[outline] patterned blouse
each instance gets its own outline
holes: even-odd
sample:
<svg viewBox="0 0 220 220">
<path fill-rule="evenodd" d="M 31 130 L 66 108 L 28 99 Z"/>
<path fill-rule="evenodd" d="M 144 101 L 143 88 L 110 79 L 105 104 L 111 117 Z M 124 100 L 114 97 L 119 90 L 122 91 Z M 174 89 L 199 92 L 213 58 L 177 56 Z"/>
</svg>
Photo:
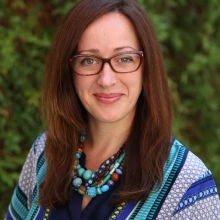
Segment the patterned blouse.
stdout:
<svg viewBox="0 0 220 220">
<path fill-rule="evenodd" d="M 82 197 L 79 193 L 73 192 L 73 197 L 66 207 L 58 209 L 52 209 L 48 207 L 41 207 L 38 205 L 39 193 L 39 187 L 45 176 L 46 170 L 46 166 L 44 158 L 44 151 L 46 138 L 46 134 L 44 133 L 37 138 L 28 155 L 20 176 L 19 181 L 14 191 L 6 216 L 6 220 L 16 219 L 17 220 L 51 219 L 74 220 L 89 220 L 93 219 L 98 220 L 113 219 L 122 220 L 129 219 L 142 220 L 161 219 L 165 220 L 176 219 L 213 219 L 220 219 L 220 202 L 215 182 L 211 173 L 206 167 L 201 160 L 176 140 L 173 141 L 169 157 L 164 167 L 164 178 L 161 187 L 157 190 L 153 189 L 148 198 L 144 201 L 123 202 L 117 205 L 109 205 L 109 201 L 112 199 L 113 192 L 117 192 L 120 182 L 107 192 L 92 199 L 85 209 L 81 212 Z M 80 162 L 83 166 L 85 162 L 85 154 Z"/>
</svg>

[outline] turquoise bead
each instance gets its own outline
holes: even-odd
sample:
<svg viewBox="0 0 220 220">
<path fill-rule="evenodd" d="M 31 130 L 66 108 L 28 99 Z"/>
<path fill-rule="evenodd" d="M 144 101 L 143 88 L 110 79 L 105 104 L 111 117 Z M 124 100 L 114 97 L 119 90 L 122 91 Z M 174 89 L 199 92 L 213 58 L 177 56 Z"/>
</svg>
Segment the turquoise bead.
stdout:
<svg viewBox="0 0 220 220">
<path fill-rule="evenodd" d="M 120 163 L 116 162 L 114 166 L 116 168 L 118 168 L 120 165 Z"/>
<path fill-rule="evenodd" d="M 87 190 L 87 195 L 91 198 L 95 197 L 97 195 L 96 188 L 94 187 L 92 187 Z"/>
<path fill-rule="evenodd" d="M 105 183 L 110 179 L 111 175 L 109 174 L 104 178 L 103 182 Z"/>
<path fill-rule="evenodd" d="M 81 165 L 79 163 L 77 166 L 77 169 L 81 168 Z"/>
<path fill-rule="evenodd" d="M 77 152 L 76 154 L 76 158 L 79 159 L 81 158 L 81 154 Z"/>
<path fill-rule="evenodd" d="M 89 180 L 91 177 L 93 173 L 91 170 L 87 170 L 83 173 L 83 177 L 85 180 Z"/>
<path fill-rule="evenodd" d="M 98 195 L 102 194 L 102 192 L 99 186 L 97 189 L 97 194 L 100 194 Z"/>
<path fill-rule="evenodd" d="M 81 177 L 82 177 L 84 172 L 85 172 L 85 169 L 84 168 L 80 168 L 76 171 L 78 171 L 78 176 Z"/>
<path fill-rule="evenodd" d="M 82 179 L 77 177 L 77 179 L 76 177 L 73 181 L 73 185 L 77 187 L 79 187 L 82 183 Z"/>
<path fill-rule="evenodd" d="M 104 192 L 108 191 L 109 190 L 109 186 L 108 185 L 104 185 L 101 187 L 101 191 Z"/>
</svg>

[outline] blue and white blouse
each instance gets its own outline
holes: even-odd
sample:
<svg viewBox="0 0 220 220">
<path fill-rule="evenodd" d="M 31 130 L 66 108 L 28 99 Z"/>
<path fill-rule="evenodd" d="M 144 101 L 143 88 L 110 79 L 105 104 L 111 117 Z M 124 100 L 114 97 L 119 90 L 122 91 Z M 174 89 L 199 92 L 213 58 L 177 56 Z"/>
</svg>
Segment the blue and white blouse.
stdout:
<svg viewBox="0 0 220 220">
<path fill-rule="evenodd" d="M 164 167 L 164 178 L 161 187 L 157 190 L 153 189 L 148 198 L 144 201 L 123 202 L 117 205 L 111 205 L 110 202 L 120 185 L 119 181 L 116 185 L 107 192 L 92 199 L 85 209 L 81 212 L 82 196 L 73 190 L 73 197 L 65 207 L 58 209 L 52 209 L 49 207 L 41 207 L 38 205 L 39 193 L 39 187 L 44 179 L 46 171 L 46 166 L 44 158 L 44 151 L 46 138 L 46 134 L 44 133 L 37 138 L 28 155 L 24 165 L 17 185 L 14 191 L 6 216 L 6 220 L 14 219 L 19 220 L 50 219 L 54 220 L 58 219 L 67 220 L 89 220 L 93 219 L 98 220 L 111 220 L 115 219 L 120 220 L 131 219 L 140 220 L 148 220 L 155 219 L 159 220 L 182 219 L 213 219 L 211 220 L 220 219 L 220 202 L 215 182 L 211 173 L 206 167 L 201 160 L 176 140 L 174 140 L 172 146 L 169 157 Z M 85 156 L 84 154 L 80 162 L 83 166 L 85 163 Z"/>
</svg>

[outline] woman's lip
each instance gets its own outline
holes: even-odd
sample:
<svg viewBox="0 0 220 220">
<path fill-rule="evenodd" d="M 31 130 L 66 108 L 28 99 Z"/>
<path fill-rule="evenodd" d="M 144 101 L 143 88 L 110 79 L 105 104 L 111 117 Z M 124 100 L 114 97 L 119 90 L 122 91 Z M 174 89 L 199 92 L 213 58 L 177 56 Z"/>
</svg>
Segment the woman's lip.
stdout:
<svg viewBox="0 0 220 220">
<path fill-rule="evenodd" d="M 121 98 L 122 94 L 120 93 L 112 93 L 108 94 L 104 93 L 98 93 L 94 94 L 94 95 L 99 102 L 106 104 L 111 104 L 117 101 Z"/>
<path fill-rule="evenodd" d="M 100 97 L 110 98 L 119 96 L 123 95 L 120 93 L 96 93 L 93 95 Z"/>
</svg>

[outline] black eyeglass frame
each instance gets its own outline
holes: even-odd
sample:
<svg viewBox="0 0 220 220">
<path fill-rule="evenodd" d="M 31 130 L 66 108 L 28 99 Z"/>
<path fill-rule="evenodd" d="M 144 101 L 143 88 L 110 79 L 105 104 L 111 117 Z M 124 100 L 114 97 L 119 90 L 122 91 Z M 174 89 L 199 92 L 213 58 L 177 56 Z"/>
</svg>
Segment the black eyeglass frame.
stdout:
<svg viewBox="0 0 220 220">
<path fill-rule="evenodd" d="M 127 51 L 129 52 L 118 53 L 120 54 L 115 54 L 114 56 L 107 58 L 102 58 L 94 55 L 84 54 L 80 54 L 72 56 L 69 60 L 69 63 L 70 67 L 74 70 L 74 74 L 75 73 L 82 76 L 87 76 L 96 75 L 100 73 L 103 68 L 104 64 L 107 63 L 108 63 L 113 71 L 117 73 L 129 73 L 137 71 L 140 67 L 142 63 L 142 59 L 144 56 L 144 55 L 143 51 Z M 91 74 L 81 74 L 77 72 L 76 71 L 73 67 L 72 65 L 73 61 L 73 57 L 74 58 L 76 57 L 93 57 L 101 60 L 102 62 L 102 64 L 99 71 L 97 73 Z M 140 62 L 137 68 L 134 70 L 127 72 L 119 72 L 114 69 L 111 63 L 112 58 L 122 55 L 124 54 L 138 54 L 140 57 Z"/>
</svg>

